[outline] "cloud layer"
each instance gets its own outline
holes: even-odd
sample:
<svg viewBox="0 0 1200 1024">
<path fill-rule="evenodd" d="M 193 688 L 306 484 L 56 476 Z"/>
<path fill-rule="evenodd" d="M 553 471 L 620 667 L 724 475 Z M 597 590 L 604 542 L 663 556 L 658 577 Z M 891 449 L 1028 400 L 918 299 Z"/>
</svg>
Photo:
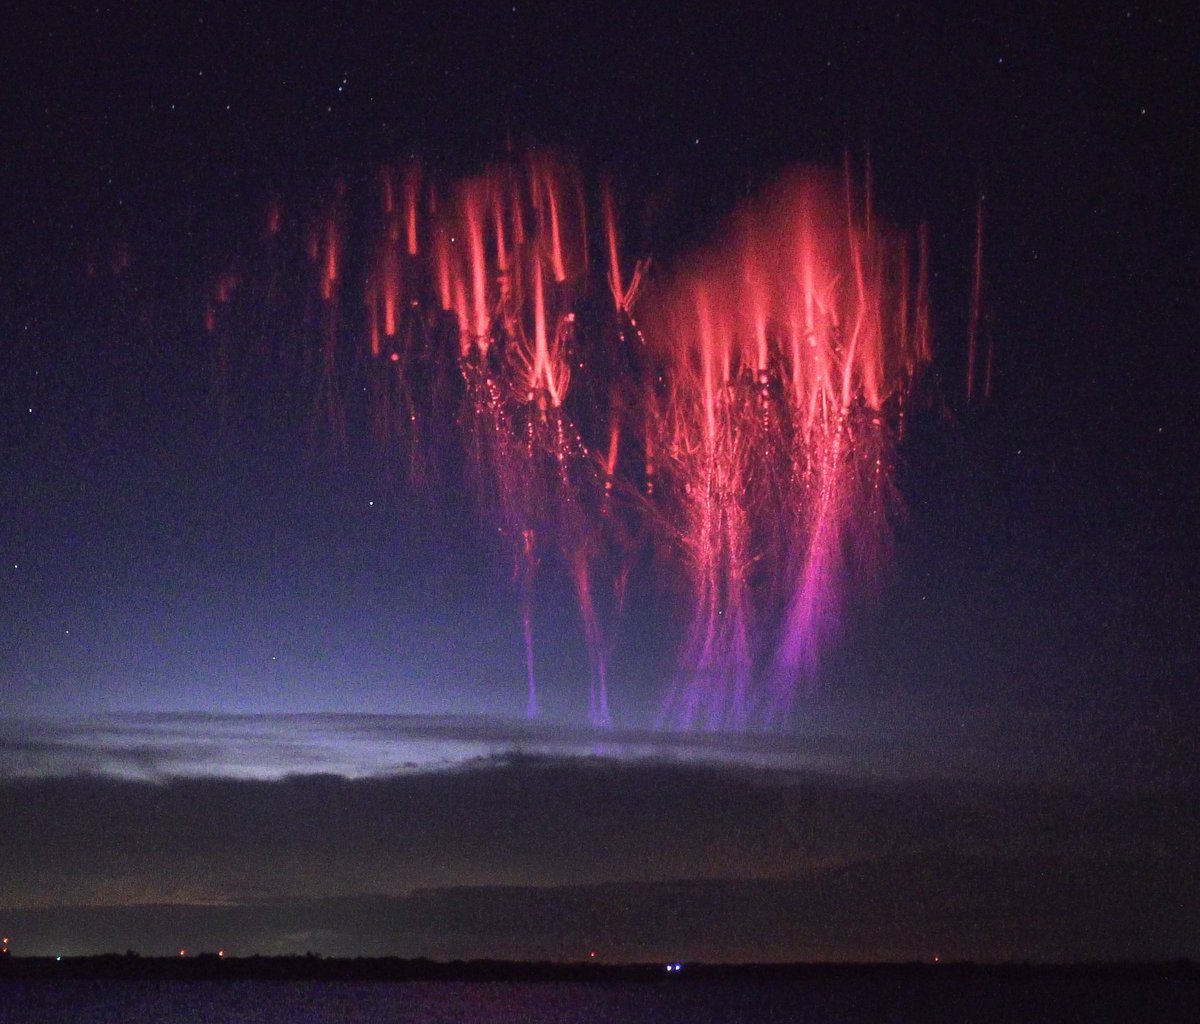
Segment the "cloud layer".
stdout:
<svg viewBox="0 0 1200 1024">
<path fill-rule="evenodd" d="M 928 781 L 865 781 L 811 772 L 649 758 L 510 755 L 382 777 L 299 776 L 273 780 L 179 778 L 156 782 L 99 777 L 19 778 L 0 783 L 0 917 L 22 953 L 225 947 L 233 951 L 578 958 L 597 946 L 607 958 L 751 959 L 964 956 L 993 959 L 1195 955 L 1192 915 L 1200 900 L 1196 801 L 1189 795 L 1086 798 L 1069 791 Z"/>
<path fill-rule="evenodd" d="M 331 713 L 275 714 L 137 713 L 72 718 L 0 719 L 0 777 L 40 777 L 89 774 L 150 781 L 186 777 L 277 779 L 293 774 L 331 773 L 354 778 L 448 766 L 509 753 L 554 756 L 604 756 L 622 759 L 660 759 L 740 764 L 776 768 L 845 768 L 850 751 L 846 738 L 812 730 L 808 736 L 769 734 L 714 734 L 589 728 L 546 722 L 470 716 Z"/>
</svg>

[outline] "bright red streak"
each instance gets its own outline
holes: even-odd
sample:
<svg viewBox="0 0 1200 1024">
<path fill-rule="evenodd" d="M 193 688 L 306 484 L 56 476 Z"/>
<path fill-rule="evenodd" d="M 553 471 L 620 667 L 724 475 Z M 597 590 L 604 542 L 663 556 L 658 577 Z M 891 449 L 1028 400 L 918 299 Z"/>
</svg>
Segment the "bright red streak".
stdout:
<svg viewBox="0 0 1200 1024">
<path fill-rule="evenodd" d="M 472 330 L 475 343 L 485 350 L 489 344 L 490 309 L 487 297 L 488 270 L 484 250 L 484 182 L 471 182 L 464 190 L 463 203 L 469 242 L 469 252 L 472 292 Z"/>
<path fill-rule="evenodd" d="M 395 211 L 395 201 L 392 174 L 390 167 L 385 166 L 380 168 L 380 183 L 381 187 L 380 196 L 382 212 L 390 217 Z"/>
<path fill-rule="evenodd" d="M 625 307 L 625 298 L 621 276 L 616 227 L 611 188 L 606 186 L 603 192 L 603 204 L 605 235 L 609 260 L 609 285 L 618 311 Z"/>
<path fill-rule="evenodd" d="M 418 256 L 418 196 L 421 175 L 419 166 L 415 165 L 409 167 L 405 180 L 405 200 L 406 222 L 407 250 L 409 256 Z"/>
<path fill-rule="evenodd" d="M 453 306 L 451 282 L 452 277 L 449 242 L 446 232 L 442 228 L 435 236 L 435 254 L 438 296 L 441 309 L 448 312 Z"/>
<path fill-rule="evenodd" d="M 332 299 L 334 290 L 339 274 L 339 262 L 340 242 L 336 220 L 331 216 L 326 219 L 324 235 L 324 264 L 321 290 L 322 298 L 328 301 Z"/>
</svg>

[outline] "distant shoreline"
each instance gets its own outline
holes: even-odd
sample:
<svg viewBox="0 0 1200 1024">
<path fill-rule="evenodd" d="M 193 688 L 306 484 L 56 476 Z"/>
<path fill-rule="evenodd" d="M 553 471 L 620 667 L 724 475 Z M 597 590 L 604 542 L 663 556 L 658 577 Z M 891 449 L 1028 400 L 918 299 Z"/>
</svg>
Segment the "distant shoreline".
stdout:
<svg viewBox="0 0 1200 1024">
<path fill-rule="evenodd" d="M 1200 963 L 1186 959 L 1164 962 L 1110 962 L 1063 964 L 983 964 L 966 962 L 852 963 L 684 964 L 669 971 L 666 963 L 609 964 L 591 961 L 572 963 L 483 960 L 441 962 L 425 959 L 274 956 L 222 957 L 213 952 L 179 957 L 156 957 L 126 954 L 62 957 L 33 957 L 5 956 L 0 959 L 0 980 L 43 981 L 90 980 L 123 981 L 253 981 L 402 982 L 406 981 L 621 982 L 668 981 L 675 984 L 698 979 L 737 981 L 799 981 L 844 980 L 857 976 L 864 980 L 945 978 L 1038 981 L 1074 980 L 1183 981 L 1200 982 Z"/>
</svg>

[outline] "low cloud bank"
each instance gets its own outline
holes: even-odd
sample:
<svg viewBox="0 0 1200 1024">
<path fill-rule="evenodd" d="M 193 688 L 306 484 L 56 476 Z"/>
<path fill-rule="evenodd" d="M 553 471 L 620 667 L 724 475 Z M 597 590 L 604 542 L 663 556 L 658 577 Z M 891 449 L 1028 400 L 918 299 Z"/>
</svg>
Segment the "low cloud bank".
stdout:
<svg viewBox="0 0 1200 1024">
<path fill-rule="evenodd" d="M 788 769 L 646 758 L 506 755 L 384 777 L 298 776 L 275 780 L 179 778 L 156 782 L 105 777 L 19 778 L 0 782 L 0 918 L 20 953 L 226 948 L 238 952 L 578 958 L 594 947 L 611 959 L 675 957 L 715 959 L 900 958 L 933 954 L 989 959 L 1195 956 L 1194 911 L 1200 904 L 1200 835 L 1194 794 L 1102 796 L 1064 789 L 923 780 L 881 781 Z"/>
</svg>

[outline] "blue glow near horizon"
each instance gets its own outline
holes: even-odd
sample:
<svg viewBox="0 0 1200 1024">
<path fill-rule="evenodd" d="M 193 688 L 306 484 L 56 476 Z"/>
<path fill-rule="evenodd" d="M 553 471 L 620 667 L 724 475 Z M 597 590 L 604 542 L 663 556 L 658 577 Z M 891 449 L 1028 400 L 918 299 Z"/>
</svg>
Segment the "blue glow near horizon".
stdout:
<svg viewBox="0 0 1200 1024">
<path fill-rule="evenodd" d="M 299 774 L 333 774 L 354 778 L 450 768 L 499 756 L 605 757 L 626 760 L 663 759 L 774 768 L 832 770 L 846 765 L 828 736 L 701 734 L 574 727 L 548 722 L 478 716 L 338 714 L 321 713 L 237 715 L 196 712 L 160 712 L 66 718 L 0 719 L 0 772 L 10 776 L 39 777 L 86 774 L 151 781 L 175 777 L 220 777 L 266 781 Z"/>
</svg>

